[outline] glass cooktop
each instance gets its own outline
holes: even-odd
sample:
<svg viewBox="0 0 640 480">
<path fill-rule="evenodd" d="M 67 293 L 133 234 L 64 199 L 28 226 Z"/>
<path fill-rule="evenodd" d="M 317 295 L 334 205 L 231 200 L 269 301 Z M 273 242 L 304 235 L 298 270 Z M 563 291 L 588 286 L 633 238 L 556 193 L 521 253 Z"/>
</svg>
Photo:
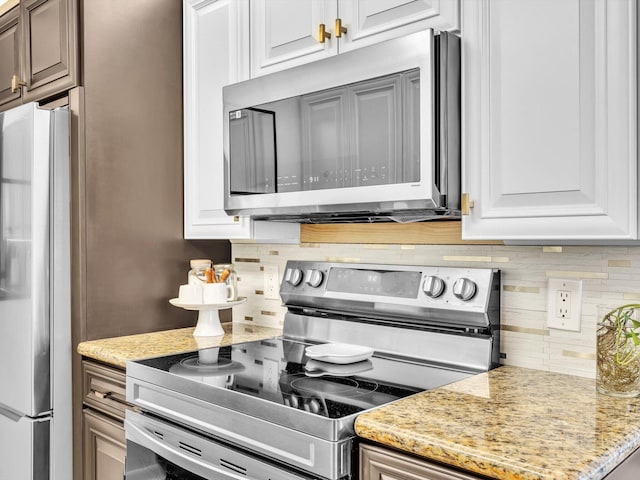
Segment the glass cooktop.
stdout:
<svg viewBox="0 0 640 480">
<path fill-rule="evenodd" d="M 247 396 L 332 419 L 342 418 L 416 393 L 443 385 L 467 377 L 469 373 L 441 368 L 430 365 L 381 356 L 377 354 L 368 359 L 348 364 L 334 364 L 307 358 L 305 348 L 311 344 L 281 338 L 277 338 L 137 361 L 136 363 L 164 372 L 174 380 L 179 380 L 186 390 L 191 382 L 207 388 L 228 390 Z"/>
</svg>

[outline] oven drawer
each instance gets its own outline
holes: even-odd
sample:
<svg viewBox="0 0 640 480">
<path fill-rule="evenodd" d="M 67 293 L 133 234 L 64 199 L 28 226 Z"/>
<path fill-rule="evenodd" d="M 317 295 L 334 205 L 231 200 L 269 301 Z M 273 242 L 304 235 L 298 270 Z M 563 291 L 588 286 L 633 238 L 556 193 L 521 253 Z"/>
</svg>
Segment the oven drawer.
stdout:
<svg viewBox="0 0 640 480">
<path fill-rule="evenodd" d="M 126 377 L 125 372 L 117 369 L 103 366 L 89 361 L 83 360 L 82 364 L 83 382 L 83 403 L 101 412 L 123 421 L 125 416 L 125 412 L 128 406 L 126 399 Z"/>
<path fill-rule="evenodd" d="M 235 448 L 217 442 L 211 438 L 154 417 L 128 410 L 126 415 L 125 426 L 127 445 L 127 455 L 125 465 L 125 480 L 146 480 L 150 478 L 163 478 L 170 473 L 170 478 L 178 478 L 188 480 L 216 479 L 221 480 L 237 480 L 241 478 L 248 480 L 310 480 L 319 478 L 290 470 Z"/>
</svg>

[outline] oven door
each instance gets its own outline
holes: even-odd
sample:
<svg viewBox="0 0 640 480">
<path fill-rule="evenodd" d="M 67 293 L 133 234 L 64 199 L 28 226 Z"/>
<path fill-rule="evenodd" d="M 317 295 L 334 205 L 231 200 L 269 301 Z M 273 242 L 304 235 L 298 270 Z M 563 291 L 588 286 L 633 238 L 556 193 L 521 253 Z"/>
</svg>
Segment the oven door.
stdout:
<svg viewBox="0 0 640 480">
<path fill-rule="evenodd" d="M 125 472 L 125 480 L 201 480 L 205 479 L 226 480 L 267 480 L 271 479 L 286 480 L 309 480 L 313 477 L 287 470 L 259 458 L 217 442 L 210 438 L 153 417 L 128 410 L 126 414 L 125 426 L 127 443 L 127 454 Z"/>
</svg>

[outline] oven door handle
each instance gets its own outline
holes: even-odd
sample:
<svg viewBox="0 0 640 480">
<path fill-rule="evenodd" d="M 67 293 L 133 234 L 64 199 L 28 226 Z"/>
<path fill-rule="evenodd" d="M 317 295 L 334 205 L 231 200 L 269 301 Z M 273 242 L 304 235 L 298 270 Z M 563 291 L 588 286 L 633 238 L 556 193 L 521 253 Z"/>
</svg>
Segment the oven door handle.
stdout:
<svg viewBox="0 0 640 480">
<path fill-rule="evenodd" d="M 130 410 L 126 412 L 125 427 L 127 442 L 132 444 L 128 450 L 125 479 L 149 478 L 149 458 L 146 454 L 138 458 L 134 452 L 138 451 L 134 444 L 151 453 L 154 459 L 158 456 L 197 475 L 218 480 L 248 480 L 267 479 L 290 480 L 310 480 L 312 477 L 296 473 L 217 442 L 211 439 L 155 418 L 149 417 Z"/>
<path fill-rule="evenodd" d="M 148 449 L 167 460 L 193 473 L 200 475 L 210 476 L 214 474 L 221 480 L 247 480 L 246 475 L 238 475 L 228 470 L 224 470 L 214 465 L 194 458 L 164 443 L 160 440 L 156 438 L 145 429 L 129 421 L 126 421 L 126 427 L 127 439 L 132 441 L 143 447 Z"/>
</svg>

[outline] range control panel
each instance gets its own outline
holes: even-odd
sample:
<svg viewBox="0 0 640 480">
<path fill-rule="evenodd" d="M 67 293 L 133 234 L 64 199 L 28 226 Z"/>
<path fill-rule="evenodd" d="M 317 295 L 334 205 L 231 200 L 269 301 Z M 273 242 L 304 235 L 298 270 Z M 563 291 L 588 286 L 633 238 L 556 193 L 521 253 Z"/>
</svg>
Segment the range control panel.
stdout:
<svg viewBox="0 0 640 480">
<path fill-rule="evenodd" d="M 493 269 L 403 265 L 362 264 L 302 261 L 288 261 L 281 285 L 280 294 L 286 305 L 328 307 L 339 305 L 343 309 L 348 309 L 351 303 L 356 311 L 366 303 L 370 309 L 399 315 L 422 316 L 427 308 L 460 313 L 465 312 L 484 313 L 490 308 L 492 299 L 499 298 L 500 272 Z"/>
</svg>

